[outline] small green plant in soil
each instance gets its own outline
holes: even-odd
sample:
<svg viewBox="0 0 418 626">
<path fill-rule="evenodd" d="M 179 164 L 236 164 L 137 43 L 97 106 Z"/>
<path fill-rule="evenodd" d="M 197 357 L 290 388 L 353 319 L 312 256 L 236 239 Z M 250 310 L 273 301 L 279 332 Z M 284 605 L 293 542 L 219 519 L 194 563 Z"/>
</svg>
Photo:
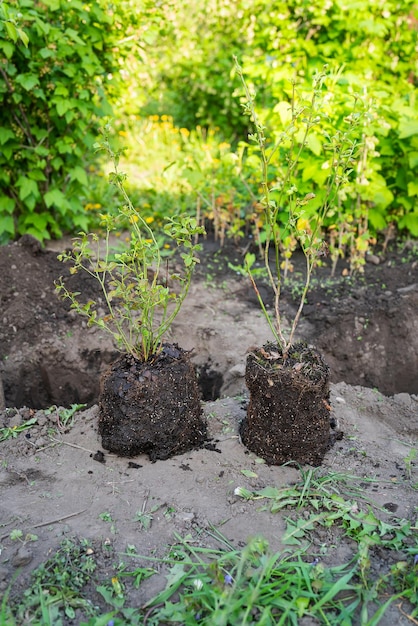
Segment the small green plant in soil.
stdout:
<svg viewBox="0 0 418 626">
<path fill-rule="evenodd" d="M 0 428 L 0 442 L 4 441 L 10 438 L 17 438 L 18 434 L 31 428 L 35 424 L 37 423 L 37 418 L 35 417 L 26 421 L 22 424 L 17 426 L 7 427 Z"/>
<path fill-rule="evenodd" d="M 269 512 L 289 511 L 283 543 L 290 547 L 272 555 L 264 538 L 256 537 L 242 550 L 238 550 L 215 529 L 208 533 L 222 544 L 222 550 L 208 549 L 190 536 L 181 539 L 170 551 L 165 563 L 169 567 L 166 588 L 146 604 L 148 624 L 172 623 L 195 624 L 268 624 L 297 625 L 303 617 L 314 619 L 317 624 L 335 625 L 360 623 L 364 626 L 376 626 L 394 601 L 399 600 L 404 604 L 402 610 L 413 622 L 418 613 L 417 601 L 418 544 L 415 526 L 409 520 L 383 520 L 373 508 L 358 485 L 359 477 L 334 472 L 326 475 L 317 469 L 301 470 L 300 480 L 294 485 L 280 489 L 271 486 L 254 492 L 238 487 L 235 494 L 248 500 L 268 501 Z M 323 546 L 318 550 L 318 541 L 314 542 L 321 528 L 333 530 L 333 536 L 351 547 L 352 557 L 346 562 L 337 564 L 333 545 Z M 361 478 L 362 483 L 376 480 Z"/>
<path fill-rule="evenodd" d="M 69 619 L 74 619 L 76 609 L 81 608 L 85 614 L 90 615 L 94 614 L 94 608 L 90 601 L 83 595 L 83 590 L 92 578 L 97 565 L 93 556 L 94 551 L 86 540 L 72 540 L 66 539 L 61 544 L 55 554 L 33 572 L 28 588 L 18 597 L 13 598 L 10 591 L 6 594 L 0 609 L 0 626 L 12 626 L 29 623 L 36 625 L 58 625 L 64 623 L 63 616 Z"/>
<path fill-rule="evenodd" d="M 134 521 L 139 523 L 139 525 L 142 530 L 149 530 L 152 524 L 154 514 L 160 507 L 160 505 L 155 505 L 148 510 L 144 507 L 136 512 L 135 516 Z"/>
<path fill-rule="evenodd" d="M 413 469 L 417 462 L 418 456 L 418 449 L 414 447 L 411 447 L 411 449 L 404 459 L 406 474 L 408 479 L 412 481 L 412 477 Z"/>
<path fill-rule="evenodd" d="M 37 535 L 29 533 L 25 535 L 23 535 L 23 531 L 19 529 L 15 529 L 11 531 L 10 535 L 10 539 L 13 541 L 18 541 L 22 543 L 22 545 L 24 545 L 29 542 L 37 541 L 38 539 Z"/>
<path fill-rule="evenodd" d="M 360 623 L 364 626 L 377 626 L 392 602 L 400 598 L 413 606 L 416 596 L 416 563 L 407 553 L 406 560 L 397 562 L 376 579 L 372 581 L 370 562 L 373 556 L 373 543 L 364 538 L 353 551 L 353 557 L 347 562 L 331 565 L 326 564 L 326 560 L 304 548 L 288 549 L 272 554 L 266 541 L 261 537 L 255 537 L 242 549 L 236 549 L 216 530 L 213 536 L 223 543 L 223 549 L 205 548 L 190 536 L 179 538 L 178 544 L 173 546 L 164 562 L 169 568 L 166 587 L 142 608 L 146 612 L 147 624 L 155 626 L 162 623 L 201 624 L 240 624 L 248 626 L 258 624 L 296 626 L 303 617 L 314 619 L 315 623 L 338 626 Z M 407 529 L 401 538 L 411 540 L 411 530 Z M 396 552 L 400 547 L 398 542 L 392 549 Z"/>
<path fill-rule="evenodd" d="M 200 247 L 194 240 L 197 235 L 203 233 L 203 229 L 197 225 L 196 219 L 188 216 L 181 216 L 168 219 L 164 230 L 166 235 L 175 247 L 181 249 L 180 255 L 183 265 L 183 272 L 170 271 L 167 263 L 163 263 L 161 247 L 149 223 L 134 207 L 125 189 L 126 175 L 118 170 L 121 153 L 112 149 L 109 139 L 110 127 L 104 126 L 103 142 L 96 144 L 97 150 L 104 150 L 114 165 L 109 180 L 120 192 L 124 204 L 120 207 L 117 215 L 101 214 L 106 233 L 103 249 L 98 235 L 83 233 L 75 239 L 72 251 L 59 255 L 60 260 L 71 263 L 70 274 L 83 271 L 98 281 L 104 303 L 98 299 L 82 302 L 79 292 L 72 292 L 67 288 L 63 277 L 55 284 L 60 295 L 70 300 L 72 308 L 88 319 L 89 326 L 96 326 L 107 331 L 124 351 L 142 361 L 159 352 L 163 339 L 177 314 L 188 292 L 194 267 L 199 260 L 196 254 Z M 126 221 L 131 225 L 130 244 L 126 251 L 112 254 L 109 237 Z"/>
<path fill-rule="evenodd" d="M 264 126 L 256 110 L 255 95 L 248 85 L 243 72 L 235 56 L 235 68 L 244 89 L 243 113 L 250 117 L 255 129 L 248 139 L 257 147 L 261 165 L 262 208 L 264 219 L 263 239 L 264 243 L 263 260 L 269 284 L 274 294 L 274 313 L 270 314 L 257 286 L 255 278 L 255 254 L 247 253 L 245 260 L 246 268 L 262 309 L 276 342 L 286 357 L 293 342 L 296 330 L 310 285 L 312 273 L 321 256 L 327 254 L 326 244 L 321 238 L 321 227 L 327 215 L 338 203 L 340 193 L 352 174 L 360 148 L 361 126 L 368 112 L 366 105 L 359 96 L 355 96 L 351 114 L 342 121 L 339 129 L 330 127 L 324 105 L 324 87 L 327 76 L 325 69 L 314 77 L 311 95 L 299 94 L 293 82 L 288 114 L 288 122 L 274 144 L 269 140 Z M 290 238 L 298 243 L 305 257 L 305 282 L 300 298 L 300 303 L 288 334 L 283 329 L 280 307 L 282 272 L 287 266 L 281 260 L 286 238 Z M 322 166 L 328 172 L 322 190 L 312 191 L 301 196 L 298 190 L 300 168 L 313 130 L 321 131 L 327 141 L 325 147 L 329 157 Z M 278 161 L 276 180 L 271 180 L 272 165 Z"/>
<path fill-rule="evenodd" d="M 74 417 L 77 411 L 81 410 L 87 406 L 86 404 L 81 404 L 73 403 L 69 408 L 58 407 L 54 405 L 45 410 L 44 413 L 47 417 L 48 416 L 56 412 L 57 424 L 59 429 L 62 430 L 66 428 L 71 428 L 74 423 Z"/>
</svg>

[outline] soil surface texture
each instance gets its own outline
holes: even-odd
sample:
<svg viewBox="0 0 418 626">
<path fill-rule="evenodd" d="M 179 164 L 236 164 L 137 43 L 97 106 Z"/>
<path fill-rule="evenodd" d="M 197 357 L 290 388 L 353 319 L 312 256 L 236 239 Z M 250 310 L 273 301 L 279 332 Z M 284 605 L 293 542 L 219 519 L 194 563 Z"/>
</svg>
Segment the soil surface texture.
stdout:
<svg viewBox="0 0 418 626">
<path fill-rule="evenodd" d="M 331 432 L 331 425 L 329 398 L 329 368 L 320 354 L 302 341 L 291 346 L 285 360 L 278 350 L 276 343 L 268 343 L 263 347 L 250 353 L 247 358 L 245 378 L 250 395 L 247 414 L 240 427 L 241 440 L 247 448 L 261 457 L 269 464 L 280 465 L 292 462 L 317 466 L 321 465 L 325 453 L 336 439 Z"/>
<path fill-rule="evenodd" d="M 188 353 L 181 349 L 175 344 L 164 344 L 160 353 L 143 363 L 131 355 L 121 355 L 103 375 L 99 403 L 99 425 L 98 430 L 104 448 L 121 456 L 132 457 L 146 452 L 151 460 L 165 459 L 201 446 L 206 440 L 206 423 L 201 417 L 201 407 L 200 394 L 195 369 L 190 361 Z"/>
<path fill-rule="evenodd" d="M 85 274 L 69 275 L 68 266 L 58 261 L 56 256 L 65 244 L 55 242 L 55 249 L 42 250 L 34 238 L 25 235 L 19 242 L 0 248 L 0 366 L 7 406 L 28 406 L 42 409 L 53 404 L 68 406 L 74 403 L 96 403 L 99 395 L 99 376 L 118 355 L 111 338 L 98 329 L 87 329 L 85 320 L 72 311 L 68 302 L 58 300 L 53 283 L 63 274 L 70 290 L 82 292 L 84 299 L 101 299 L 96 283 Z M 331 370 L 331 382 L 342 382 L 376 388 L 386 395 L 418 392 L 418 248 L 406 243 L 403 249 L 372 258 L 374 262 L 365 264 L 365 273 L 354 278 L 342 275 L 346 269 L 342 263 L 333 279 L 328 266 L 321 267 L 315 274 L 299 328 L 299 337 L 315 345 L 324 356 Z M 220 249 L 216 242 L 207 240 L 189 293 L 167 339 L 192 352 L 192 360 L 198 368 L 204 400 L 240 394 L 246 389 L 244 379 L 246 354 L 254 347 L 261 346 L 272 338 L 249 280 L 233 269 L 243 264 L 243 250 L 230 245 Z M 295 268 L 283 290 L 282 311 L 285 319 L 292 320 L 301 290 L 303 260 L 295 256 Z M 273 299 L 261 283 L 260 288 L 268 303 Z"/>
<path fill-rule="evenodd" d="M 235 270 L 243 261 L 243 251 L 230 245 L 221 251 L 216 243 L 206 240 L 198 272 L 169 339 L 189 351 L 199 377 L 203 411 L 211 445 L 152 462 L 146 453 L 124 459 L 104 449 L 98 433 L 99 378 L 118 354 L 107 335 L 90 328 L 55 295 L 54 283 L 61 275 L 87 298 L 97 295 L 96 286 L 87 278 L 69 277 L 67 268 L 56 259 L 59 248 L 43 250 L 29 237 L 0 249 L 0 356 L 6 409 L 0 411 L 0 429 L 13 429 L 0 444 L 0 596 L 16 573 L 12 596 L 27 588 L 31 572 L 57 550 L 63 538 L 86 538 L 92 542 L 97 567 L 91 593 L 92 603 L 102 605 L 95 586 L 112 578 L 115 564 L 122 559 L 128 567 L 149 566 L 149 561 L 126 556 L 128 549 L 146 557 L 164 557 L 177 536 L 189 535 L 196 546 L 219 547 L 212 528 L 217 528 L 236 547 L 244 546 L 251 537 L 263 535 L 273 551 L 281 550 L 288 517 L 299 515 L 292 508 L 276 513 L 236 494 L 237 486 L 256 491 L 265 487 L 288 487 L 301 480 L 298 467 L 267 465 L 241 443 L 238 431 L 250 400 L 244 379 L 247 354 L 272 339 L 248 280 Z M 355 279 L 342 275 L 343 264 L 332 279 L 329 267 L 320 268 L 308 297 L 298 337 L 318 347 L 331 369 L 330 418 L 341 436 L 326 453 L 321 467 L 315 470 L 323 475 L 350 474 L 365 497 L 388 523 L 403 519 L 416 525 L 418 468 L 411 455 L 418 438 L 418 266 L 416 248 L 408 246 L 368 260 L 364 274 Z M 313 533 L 312 553 L 321 553 L 325 566 L 348 562 L 358 547 L 345 534 L 322 527 Z M 167 569 L 161 565 L 159 572 L 136 587 L 126 584 L 127 606 L 141 606 L 166 584 Z M 285 319 L 292 320 L 301 286 L 298 260 L 284 292 L 283 309 Z M 408 605 L 392 604 L 379 624 L 409 626 Z M 393 556 L 381 549 L 370 551 L 371 569 L 379 573 L 391 568 Z M 13 528 L 38 535 L 36 540 L 23 545 L 10 537 Z M 62 409 L 81 402 L 88 406 L 70 415 Z M 145 528 L 139 521 L 138 513 L 149 513 L 150 522 Z M 78 624 L 84 617 L 79 613 L 65 625 Z M 360 498 L 356 506 L 366 511 L 368 504 Z M 268 300 L 269 291 L 261 286 Z"/>
</svg>

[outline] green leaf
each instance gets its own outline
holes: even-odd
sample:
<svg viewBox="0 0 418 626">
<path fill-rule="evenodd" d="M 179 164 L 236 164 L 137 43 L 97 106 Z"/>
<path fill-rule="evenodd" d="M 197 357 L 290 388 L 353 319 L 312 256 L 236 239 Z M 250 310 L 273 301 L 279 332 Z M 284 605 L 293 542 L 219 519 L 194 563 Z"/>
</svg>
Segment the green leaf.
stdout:
<svg viewBox="0 0 418 626">
<path fill-rule="evenodd" d="M 7 196 L 4 196 L 0 197 L 0 213 L 6 212 L 4 213 L 12 214 L 14 210 L 15 206 L 15 200 Z"/>
<path fill-rule="evenodd" d="M 72 78 L 77 75 L 78 71 L 79 68 L 77 67 L 73 64 L 67 66 L 63 69 L 63 73 L 67 76 L 71 78 Z"/>
<path fill-rule="evenodd" d="M 0 145 L 4 145 L 9 139 L 14 139 L 15 135 L 11 129 L 3 127 L 0 127 Z"/>
<path fill-rule="evenodd" d="M 20 176 L 16 184 L 17 187 L 20 187 L 19 197 L 22 201 L 29 197 L 30 195 L 37 196 L 39 195 L 38 187 L 35 181 L 23 176 Z"/>
<path fill-rule="evenodd" d="M 369 187 L 364 189 L 364 198 L 368 199 L 375 203 L 375 204 L 383 209 L 387 207 L 394 200 L 394 196 L 390 189 L 386 186 L 386 182 L 383 177 L 379 175 L 375 175 L 374 179 L 370 183 Z"/>
<path fill-rule="evenodd" d="M 59 208 L 68 208 L 68 201 L 64 194 L 58 189 L 53 189 L 47 192 L 44 196 L 44 200 L 47 207 L 55 206 Z"/>
<path fill-rule="evenodd" d="M 406 138 L 418 134 L 418 120 L 403 118 L 400 119 L 399 126 L 399 138 Z"/>
<path fill-rule="evenodd" d="M 49 149 L 44 147 L 45 146 L 38 145 L 35 149 L 35 153 L 42 157 L 45 157 L 49 155 L 50 154 L 50 150 Z"/>
<path fill-rule="evenodd" d="M 254 253 L 247 253 L 245 256 L 245 266 L 248 271 L 249 271 L 255 262 L 256 261 L 256 257 Z"/>
<path fill-rule="evenodd" d="M 70 99 L 56 98 L 58 99 L 54 99 L 54 101 L 58 115 L 61 117 L 64 116 L 67 111 L 72 108 L 72 103 Z"/>
<path fill-rule="evenodd" d="M 7 32 L 8 36 L 16 43 L 18 38 L 18 33 L 16 28 L 10 21 L 6 21 L 4 22 Z"/>
<path fill-rule="evenodd" d="M 25 228 L 25 232 L 31 234 L 41 240 L 50 238 L 47 229 L 49 221 L 49 215 L 46 213 L 39 214 L 33 212 L 25 218 L 24 223 Z"/>
<path fill-rule="evenodd" d="M 302 179 L 304 182 L 312 180 L 321 186 L 324 184 L 329 174 L 329 170 L 321 168 L 321 163 L 316 160 L 311 159 L 306 161 L 303 168 Z"/>
<path fill-rule="evenodd" d="M 341 593 L 354 588 L 354 586 L 348 584 L 353 577 L 354 573 L 354 569 L 347 573 L 337 580 L 325 594 L 320 598 L 318 602 L 314 604 L 311 608 L 312 613 L 316 612 L 322 606 L 328 602 L 334 599 L 336 595 Z"/>
<path fill-rule="evenodd" d="M 316 134 L 309 134 L 307 140 L 307 144 L 310 149 L 315 155 L 319 156 L 321 153 L 322 149 L 322 145 Z"/>
<path fill-rule="evenodd" d="M 18 35 L 25 47 L 28 47 L 29 39 L 28 35 L 25 32 L 25 31 L 20 28 L 17 28 L 17 33 Z"/>
<path fill-rule="evenodd" d="M 72 122 L 76 115 L 76 114 L 73 109 L 71 109 L 67 111 L 64 117 L 65 117 L 65 121 L 69 124 Z"/>
<path fill-rule="evenodd" d="M 15 48 L 14 44 L 8 41 L 1 41 L 0 43 L 3 51 L 6 57 L 6 58 L 10 59 L 13 55 Z"/>
<path fill-rule="evenodd" d="M 60 0 L 44 0 L 44 4 L 50 8 L 52 12 L 53 11 L 58 11 L 60 8 Z"/>
<path fill-rule="evenodd" d="M 53 169 L 57 171 L 58 170 L 63 166 L 64 162 L 62 158 L 57 156 L 51 160 L 51 165 L 53 168 Z"/>
<path fill-rule="evenodd" d="M 258 476 L 256 473 L 250 470 L 242 469 L 241 472 L 244 476 L 251 478 L 257 478 Z"/>
<path fill-rule="evenodd" d="M 292 114 L 291 105 L 287 101 L 282 101 L 277 103 L 274 107 L 273 111 L 278 113 L 283 126 L 287 126 L 291 122 L 292 118 Z"/>
<path fill-rule="evenodd" d="M 8 160 L 10 160 L 13 154 L 15 149 L 16 149 L 15 146 L 11 145 L 9 146 L 4 146 L 3 145 L 2 150 L 4 157 Z"/>
<path fill-rule="evenodd" d="M 87 186 L 88 185 L 88 181 L 86 171 L 80 166 L 76 166 L 76 167 L 70 170 L 69 173 L 70 180 L 76 180 L 82 184 L 83 186 Z"/>
<path fill-rule="evenodd" d="M 59 153 L 62 154 L 70 154 L 74 151 L 73 150 L 69 142 L 65 136 L 63 139 L 59 139 L 56 143 L 55 146 Z"/>
<path fill-rule="evenodd" d="M 25 205 L 28 209 L 29 210 L 29 214 L 32 213 L 36 206 L 37 202 L 37 200 L 35 196 L 31 194 L 24 199 L 24 203 Z"/>
<path fill-rule="evenodd" d="M 19 74 L 16 78 L 16 82 L 20 84 L 25 90 L 29 91 L 33 89 L 35 86 L 40 85 L 38 76 L 35 74 L 30 73 L 26 73 L 24 74 Z"/>
<path fill-rule="evenodd" d="M 408 196 L 414 196 L 418 195 L 418 182 L 416 181 L 412 181 L 407 184 L 408 191 Z"/>
<path fill-rule="evenodd" d="M 376 231 L 382 230 L 387 226 L 387 222 L 382 214 L 382 212 L 375 208 L 371 207 L 369 210 L 369 220 L 371 224 Z"/>
<path fill-rule="evenodd" d="M 93 76 L 97 70 L 97 66 L 95 64 L 87 62 L 87 60 L 86 59 L 83 63 L 82 68 L 83 66 L 83 70 L 85 70 L 89 76 Z M 87 59 L 87 57 L 84 58 Z"/>
<path fill-rule="evenodd" d="M 268 498 L 275 499 L 279 496 L 279 490 L 274 487 L 268 486 L 258 491 L 257 494 L 258 495 L 264 498 Z"/>
<path fill-rule="evenodd" d="M 47 48 L 42 48 L 39 52 L 40 56 L 44 59 L 48 58 L 54 55 L 54 51 Z"/>
<path fill-rule="evenodd" d="M 6 215 L 8 216 L 2 216 L 0 220 L 0 240 L 2 234 L 6 233 L 12 237 L 15 233 L 15 225 L 14 220 L 12 216 Z"/>
<path fill-rule="evenodd" d="M 84 213 L 85 214 L 80 214 L 75 215 L 73 214 L 72 220 L 75 227 L 76 227 L 84 231 L 87 231 L 89 227 L 89 220 L 88 216 Z M 71 208 L 74 212 L 75 210 L 74 202 L 71 203 L 71 204 Z"/>
<path fill-rule="evenodd" d="M 316 515 L 313 515 L 306 520 L 302 518 L 295 520 L 287 519 L 287 528 L 282 538 L 282 542 L 287 545 L 299 545 L 302 538 L 306 538 L 307 533 L 315 528 L 316 523 L 323 523 L 324 514 L 320 514 Z"/>
<path fill-rule="evenodd" d="M 418 151 L 411 151 L 408 156 L 409 166 L 412 170 L 413 169 L 418 166 Z"/>
<path fill-rule="evenodd" d="M 13 540 L 17 540 L 22 538 L 23 537 L 23 533 L 22 531 L 18 529 L 15 529 L 11 531 L 10 535 L 10 539 Z"/>
<path fill-rule="evenodd" d="M 152 603 L 154 605 L 166 602 L 180 586 L 187 577 L 188 575 L 183 564 L 177 562 L 169 571 L 166 577 L 167 581 L 166 586 L 157 596 L 153 598 Z"/>
<path fill-rule="evenodd" d="M 34 96 L 37 98 L 41 99 L 46 102 L 47 100 L 44 90 L 40 88 L 35 88 L 33 91 Z"/>
<path fill-rule="evenodd" d="M 380 187 L 380 189 L 377 189 L 374 198 L 375 203 L 385 209 L 392 201 L 393 203 L 394 196 L 390 189 L 386 187 Z"/>
<path fill-rule="evenodd" d="M 86 46 L 85 42 L 79 37 L 77 31 L 71 28 L 67 28 L 64 33 L 73 41 L 81 46 Z"/>
<path fill-rule="evenodd" d="M 29 177 L 33 180 L 39 181 L 43 181 L 47 180 L 45 175 L 43 171 L 39 169 L 34 169 L 29 172 Z"/>
<path fill-rule="evenodd" d="M 298 617 L 302 617 L 306 612 L 308 608 L 310 603 L 310 599 L 308 597 L 300 596 L 295 600 L 295 604 L 297 609 Z"/>
<path fill-rule="evenodd" d="M 69 91 L 67 87 L 66 86 L 62 84 L 58 84 L 55 89 L 54 92 L 54 96 L 62 96 L 66 97 L 69 95 Z"/>
<path fill-rule="evenodd" d="M 398 227 L 402 229 L 405 228 L 410 232 L 413 237 L 418 237 L 418 213 L 409 213 L 400 219 L 398 223 Z"/>
</svg>

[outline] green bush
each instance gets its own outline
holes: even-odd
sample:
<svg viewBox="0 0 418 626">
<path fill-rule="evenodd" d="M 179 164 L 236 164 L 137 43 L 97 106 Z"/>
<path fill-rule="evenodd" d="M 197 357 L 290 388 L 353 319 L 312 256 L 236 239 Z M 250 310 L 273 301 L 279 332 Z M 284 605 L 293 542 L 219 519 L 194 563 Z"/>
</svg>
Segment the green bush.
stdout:
<svg viewBox="0 0 418 626">
<path fill-rule="evenodd" d="M 300 92 L 308 89 L 315 71 L 328 64 L 328 114 L 331 128 L 339 125 L 350 111 L 356 92 L 372 108 L 363 129 L 365 151 L 362 165 L 325 226 L 340 238 L 339 250 L 363 254 L 371 237 L 393 223 L 408 234 L 418 236 L 417 180 L 418 156 L 418 108 L 416 104 L 416 81 L 417 11 L 414 0 L 389 0 L 383 4 L 370 0 L 319 0 L 309 3 L 305 0 L 203 0 L 197 3 L 118 0 L 83 3 L 79 0 L 0 0 L 0 243 L 28 232 L 42 240 L 92 228 L 97 220 L 91 207 L 109 210 L 114 198 L 105 198 L 97 160 L 92 147 L 97 138 L 100 118 L 113 113 L 117 129 L 135 128 L 135 124 L 157 114 L 173 121 L 174 129 L 194 131 L 166 167 L 161 168 L 161 145 L 157 145 L 152 156 L 156 167 L 164 170 L 147 191 L 164 199 L 164 205 L 174 205 L 167 182 L 181 171 L 187 193 L 196 194 L 203 212 L 213 215 L 216 227 L 241 237 L 249 220 L 257 222 L 257 206 L 245 200 L 248 184 L 257 196 L 257 184 L 252 174 L 258 168 L 239 142 L 247 139 L 248 123 L 241 110 L 242 93 L 233 69 L 233 54 L 242 62 L 247 82 L 257 91 L 258 116 L 278 135 L 283 129 L 294 79 Z M 301 161 L 297 177 L 300 192 L 319 193 L 322 184 L 325 138 L 318 133 L 311 136 L 308 155 Z M 213 161 L 201 157 L 201 144 L 211 137 L 232 148 L 215 150 Z M 138 150 L 146 153 L 145 136 L 135 136 Z M 191 137 L 201 138 L 195 152 Z M 280 173 L 272 168 L 272 186 Z"/>
<path fill-rule="evenodd" d="M 367 234 L 368 227 L 373 232 L 382 231 L 390 222 L 418 237 L 417 183 L 418 111 L 416 104 L 416 52 L 417 48 L 416 5 L 412 0 L 401 2 L 394 0 L 381 4 L 371 1 L 349 0 L 343 3 L 323 0 L 313 3 L 292 0 L 275 4 L 272 11 L 260 11 L 254 38 L 254 50 L 242 54 L 246 72 L 263 91 L 265 116 L 274 126 L 283 110 L 274 103 L 289 100 L 289 63 L 293 66 L 295 79 L 303 85 L 325 64 L 335 73 L 329 114 L 334 120 L 343 119 L 350 109 L 353 96 L 357 93 L 372 102 L 374 114 L 364 129 L 365 151 L 364 167 L 351 191 L 343 203 L 342 212 L 346 223 L 353 219 L 357 238 Z M 323 139 L 317 137 L 316 145 L 311 147 L 312 156 L 303 172 L 303 179 L 320 175 L 315 163 Z"/>
<path fill-rule="evenodd" d="M 126 23 L 133 29 L 138 16 L 128 4 L 111 5 L 103 0 L 86 3 L 76 0 L 11 0 L 0 5 L 0 93 L 2 105 L 0 112 L 0 243 L 28 232 L 41 240 L 61 236 L 63 232 L 88 229 L 89 215 L 82 206 L 90 185 L 87 165 L 96 159 L 92 146 L 98 137 L 98 119 L 112 113 L 112 103 L 120 96 L 122 80 L 121 67 L 131 48 L 120 43 L 128 34 Z"/>
<path fill-rule="evenodd" d="M 232 56 L 236 55 L 243 65 L 247 81 L 255 87 L 260 117 L 271 127 L 281 131 L 284 105 L 291 100 L 292 79 L 304 90 L 310 85 L 314 72 L 321 71 L 325 63 L 333 75 L 331 116 L 334 125 L 350 111 L 354 94 L 373 100 L 374 114 L 364 131 L 367 148 L 365 169 L 341 205 L 341 215 L 330 216 L 329 226 L 339 225 L 341 218 L 350 232 L 350 246 L 364 246 L 369 234 L 382 231 L 390 222 L 418 237 L 417 179 L 418 147 L 418 109 L 416 105 L 416 89 L 417 9 L 414 0 L 390 0 L 384 3 L 367 0 L 329 1 L 283 0 L 273 3 L 262 0 L 204 0 L 194 12 L 177 2 L 166 15 L 164 32 L 160 36 L 154 49 L 148 49 L 149 74 L 153 79 L 154 89 L 142 95 L 146 113 L 171 113 L 176 124 L 191 128 L 196 125 L 218 127 L 226 139 L 236 141 L 245 138 L 247 125 L 241 114 L 240 100 L 241 92 L 232 70 Z M 302 167 L 300 178 L 307 184 L 310 178 L 320 187 L 323 137 L 312 138 L 311 156 Z"/>
</svg>

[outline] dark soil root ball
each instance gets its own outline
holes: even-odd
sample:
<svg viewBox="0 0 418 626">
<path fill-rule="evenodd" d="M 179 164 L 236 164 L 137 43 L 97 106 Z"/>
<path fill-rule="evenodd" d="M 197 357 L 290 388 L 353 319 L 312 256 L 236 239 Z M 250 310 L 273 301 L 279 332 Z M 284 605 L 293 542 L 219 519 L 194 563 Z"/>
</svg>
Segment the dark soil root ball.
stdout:
<svg viewBox="0 0 418 626">
<path fill-rule="evenodd" d="M 104 448 L 121 456 L 131 457 L 146 452 L 152 461 L 163 459 L 200 447 L 206 439 L 207 427 L 202 417 L 200 394 L 195 371 L 186 352 L 176 345 L 164 344 L 161 353 L 142 363 L 131 355 L 124 355 L 117 359 L 103 376 L 99 404 L 99 430 Z"/>
<path fill-rule="evenodd" d="M 284 363 L 280 348 L 275 344 L 269 344 L 249 354 L 247 358 L 246 373 L 246 383 L 250 392 L 250 399 L 246 417 L 240 427 L 241 439 L 245 446 L 262 458 L 269 464 L 278 465 L 291 462 L 316 466 L 321 464 L 325 454 L 331 445 L 330 416 L 328 401 L 329 395 L 329 369 L 322 357 L 317 351 L 303 343 L 293 345 Z"/>
</svg>

